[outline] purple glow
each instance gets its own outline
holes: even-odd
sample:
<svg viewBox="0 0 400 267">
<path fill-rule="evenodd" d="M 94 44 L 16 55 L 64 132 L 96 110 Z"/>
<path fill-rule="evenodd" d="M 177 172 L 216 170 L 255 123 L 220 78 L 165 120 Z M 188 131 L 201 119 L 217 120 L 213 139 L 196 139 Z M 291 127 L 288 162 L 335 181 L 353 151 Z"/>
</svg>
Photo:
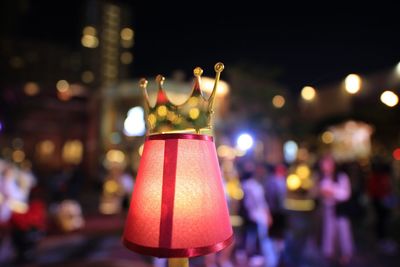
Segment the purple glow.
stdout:
<svg viewBox="0 0 400 267">
<path fill-rule="evenodd" d="M 3 125 L 1 121 L 0 122 L 0 133 L 2 131 L 3 127 Z"/>
</svg>

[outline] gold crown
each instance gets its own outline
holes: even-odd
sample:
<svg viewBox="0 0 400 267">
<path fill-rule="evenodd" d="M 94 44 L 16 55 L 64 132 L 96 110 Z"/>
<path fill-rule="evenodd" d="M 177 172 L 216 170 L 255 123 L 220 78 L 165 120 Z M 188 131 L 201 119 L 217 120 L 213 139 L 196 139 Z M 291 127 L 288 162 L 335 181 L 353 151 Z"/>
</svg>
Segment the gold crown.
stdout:
<svg viewBox="0 0 400 267">
<path fill-rule="evenodd" d="M 200 85 L 203 71 L 200 67 L 196 67 L 193 72 L 195 77 L 192 91 L 189 98 L 181 104 L 177 105 L 171 102 L 168 98 L 165 91 L 162 86 L 165 79 L 162 75 L 157 75 L 156 80 L 158 87 L 156 102 L 154 106 L 150 105 L 146 88 L 148 83 L 147 80 L 142 78 L 140 81 L 140 86 L 143 91 L 145 103 L 145 108 L 147 116 L 147 124 L 148 134 L 179 132 L 194 132 L 198 134 L 211 134 L 211 116 L 214 112 L 213 108 L 220 75 L 224 68 L 223 63 L 218 62 L 214 67 L 216 73 L 214 86 L 210 96 L 206 99 L 202 92 Z"/>
</svg>

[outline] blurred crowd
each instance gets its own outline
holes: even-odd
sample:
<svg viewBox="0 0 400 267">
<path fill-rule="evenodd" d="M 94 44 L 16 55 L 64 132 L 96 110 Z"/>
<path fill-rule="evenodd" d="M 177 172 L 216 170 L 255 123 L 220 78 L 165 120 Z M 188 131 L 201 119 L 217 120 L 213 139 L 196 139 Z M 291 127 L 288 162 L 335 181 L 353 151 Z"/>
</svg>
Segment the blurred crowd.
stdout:
<svg viewBox="0 0 400 267">
<path fill-rule="evenodd" d="M 391 238 L 390 224 L 398 209 L 399 203 L 390 163 L 381 158 L 373 158 L 367 166 L 359 162 L 337 163 L 331 154 L 324 154 L 310 163 L 304 162 L 283 163 L 272 165 L 246 157 L 228 162 L 221 159 L 221 168 L 224 179 L 227 199 L 234 229 L 236 242 L 221 252 L 203 257 L 206 267 L 259 266 L 271 267 L 284 266 L 299 266 L 303 263 L 311 261 L 343 266 L 350 266 L 358 252 L 358 233 L 370 235 L 379 252 L 390 255 L 397 254 L 398 248 L 395 239 Z M 68 166 L 60 172 L 54 174 L 50 184 L 38 186 L 38 180 L 30 169 L 24 168 L 0 159 L 0 263 L 6 256 L 4 250 L 6 244 L 14 248 L 14 254 L 17 262 L 26 262 L 34 259 L 34 251 L 39 241 L 56 228 L 64 234 L 81 229 L 85 224 L 85 219 L 80 198 L 82 176 L 78 168 Z M 97 212 L 104 215 L 119 214 L 125 216 L 129 206 L 129 199 L 134 187 L 134 176 L 125 165 L 111 164 L 106 168 L 97 197 Z M 154 259 L 153 266 L 165 266 L 165 260 Z"/>
</svg>

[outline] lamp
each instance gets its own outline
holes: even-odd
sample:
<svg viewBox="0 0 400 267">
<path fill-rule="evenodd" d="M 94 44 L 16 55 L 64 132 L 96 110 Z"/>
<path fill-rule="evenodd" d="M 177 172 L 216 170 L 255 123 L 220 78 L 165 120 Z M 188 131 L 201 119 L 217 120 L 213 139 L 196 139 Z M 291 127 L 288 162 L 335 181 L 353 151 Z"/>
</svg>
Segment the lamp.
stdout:
<svg viewBox="0 0 400 267">
<path fill-rule="evenodd" d="M 156 104 L 152 108 L 149 104 L 146 91 L 147 81 L 141 80 L 141 86 L 144 90 L 147 115 L 148 132 L 145 143 L 123 236 L 123 243 L 129 249 L 142 254 L 165 258 L 176 258 L 169 261 L 170 266 L 188 266 L 187 258 L 203 255 L 221 250 L 233 242 L 233 233 L 230 221 L 215 147 L 212 136 L 204 133 L 211 133 L 210 116 L 213 112 L 212 108 L 220 74 L 224 68 L 222 63 L 215 64 L 216 78 L 213 91 L 208 99 L 204 98 L 200 89 L 200 80 L 202 71 L 199 67 L 194 70 L 195 78 L 195 84 L 190 97 L 186 102 L 180 105 L 174 105 L 168 99 L 162 87 L 163 77 L 157 76 L 159 87 Z M 193 109 L 197 109 L 196 116 L 193 116 Z"/>
</svg>

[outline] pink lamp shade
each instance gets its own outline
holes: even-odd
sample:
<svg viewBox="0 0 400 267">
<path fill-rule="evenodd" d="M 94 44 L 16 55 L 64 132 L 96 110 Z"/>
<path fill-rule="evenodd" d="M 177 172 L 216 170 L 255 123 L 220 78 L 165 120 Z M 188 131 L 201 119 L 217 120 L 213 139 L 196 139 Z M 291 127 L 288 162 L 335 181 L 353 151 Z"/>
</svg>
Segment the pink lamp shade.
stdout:
<svg viewBox="0 0 400 267">
<path fill-rule="evenodd" d="M 158 134 L 148 136 L 145 142 L 137 177 L 123 236 L 123 242 L 126 247 L 141 254 L 168 258 L 193 257 L 219 251 L 233 242 L 233 236 L 214 143 L 212 136 L 192 134 Z"/>
</svg>

